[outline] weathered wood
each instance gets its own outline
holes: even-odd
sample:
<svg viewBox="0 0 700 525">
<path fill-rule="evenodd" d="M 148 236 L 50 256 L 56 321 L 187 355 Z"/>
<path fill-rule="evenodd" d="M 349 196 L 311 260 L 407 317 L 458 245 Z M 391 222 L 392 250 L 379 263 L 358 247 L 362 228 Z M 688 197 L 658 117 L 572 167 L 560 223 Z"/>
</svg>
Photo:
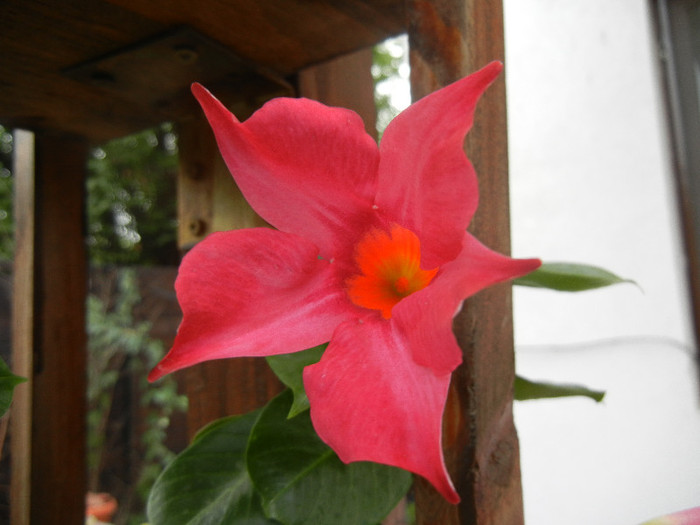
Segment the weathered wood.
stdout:
<svg viewBox="0 0 700 525">
<path fill-rule="evenodd" d="M 371 73 L 371 69 L 373 61 L 373 53 L 370 47 L 327 62 L 321 65 L 303 70 L 298 76 L 298 80 L 300 95 L 320 101 L 331 106 L 337 106 L 352 109 L 362 117 L 367 133 L 376 139 L 378 134 L 376 127 L 377 113 L 374 98 L 374 83 Z M 382 525 L 397 525 L 406 523 L 406 500 L 402 499 L 389 515 L 382 521 Z"/>
<path fill-rule="evenodd" d="M 363 119 L 367 133 L 376 138 L 377 134 L 376 123 L 376 109 L 374 99 L 374 83 L 371 74 L 373 59 L 372 50 L 368 48 L 325 62 L 324 64 L 304 69 L 298 75 L 299 92 L 301 96 L 317 100 L 327 105 L 349 108 L 357 112 Z"/>
<path fill-rule="evenodd" d="M 179 129 L 180 170 L 178 176 L 178 212 L 179 222 L 178 243 L 185 252 L 212 232 L 265 225 L 264 221 L 251 209 L 236 186 L 217 148 L 213 134 L 204 116 L 180 124 Z M 263 405 L 277 393 L 281 391 L 282 386 L 262 358 L 238 358 L 202 363 L 181 371 L 177 375 L 189 398 L 188 423 L 188 432 L 191 437 L 204 425 L 216 419 L 229 415 L 246 413 Z"/>
<path fill-rule="evenodd" d="M 136 0 L 110 0 L 110 4 L 116 4 L 144 17 L 171 26 L 188 24 L 206 33 L 247 60 L 285 74 L 292 74 L 307 66 L 325 61 L 373 44 L 391 35 L 400 33 L 403 28 L 403 3 L 399 0 L 317 0 L 313 2 L 278 0 L 271 2 L 252 2 L 248 0 L 230 0 L 226 2 L 192 2 L 188 0 L 154 0 L 147 2 Z"/>
<path fill-rule="evenodd" d="M 34 137 L 30 132 L 16 131 L 14 135 L 14 144 L 15 236 L 12 318 L 12 333 L 13 367 L 15 373 L 28 378 L 33 372 L 34 324 L 34 272 L 35 246 L 34 151 Z M 15 389 L 11 411 L 13 415 L 11 429 L 13 440 L 11 450 L 12 468 L 11 499 L 13 503 L 11 509 L 11 524 L 20 525 L 29 523 L 30 511 L 32 452 L 31 426 L 32 420 L 32 391 L 30 382 Z"/>
<path fill-rule="evenodd" d="M 700 152 L 698 145 L 700 134 L 700 102 L 697 97 L 700 86 L 697 75 L 697 28 L 693 26 L 693 9 L 697 14 L 697 3 L 690 1 L 651 0 L 650 4 L 659 48 L 658 59 L 663 82 L 667 126 L 676 194 L 681 224 L 681 231 L 687 259 L 686 274 L 693 312 L 692 319 L 695 333 L 696 347 L 700 342 Z M 700 354 L 696 352 L 699 374 L 700 370 Z"/>
<path fill-rule="evenodd" d="M 454 374 L 444 417 L 444 445 L 447 464 L 462 500 L 458 506 L 451 506 L 427 483 L 420 481 L 416 484 L 417 519 L 419 524 L 517 525 L 523 522 L 518 440 L 512 417 L 512 393 L 514 373 L 510 287 L 503 285 L 483 291 L 467 301 L 461 313 L 455 320 L 454 329 L 464 353 L 464 362 Z M 407 6 L 409 17 L 409 38 L 412 92 L 416 99 L 483 67 L 491 60 L 504 60 L 503 22 L 502 3 L 498 0 L 409 0 Z M 502 76 L 486 93 L 477 110 L 474 127 L 468 136 L 466 150 L 478 173 L 480 185 L 480 207 L 470 228 L 490 248 L 509 254 L 508 183 L 505 83 Z"/>
<path fill-rule="evenodd" d="M 196 105 L 188 101 L 188 85 L 193 80 L 208 80 L 206 72 L 196 71 L 203 63 L 211 63 L 210 49 L 220 46 L 223 53 L 233 55 L 250 67 L 245 74 L 224 75 L 229 84 L 238 86 L 240 100 L 264 89 L 259 81 L 269 73 L 274 77 L 291 76 L 303 68 L 378 42 L 403 30 L 403 0 L 336 0 L 255 2 L 248 0 L 213 1 L 157 0 L 146 2 L 139 0 L 7 0 L 2 3 L 3 30 L 0 34 L 0 70 L 4 73 L 0 86 L 0 120 L 4 125 L 35 130 L 58 130 L 84 136 L 99 142 L 130 133 L 161 122 L 185 118 L 184 112 L 197 113 Z M 216 45 L 202 47 L 195 42 L 194 49 L 161 49 L 154 56 L 145 41 L 182 26 L 188 26 L 213 41 Z M 153 88 L 145 93 L 143 88 L 152 83 Z M 87 62 L 95 66 L 81 69 Z"/>
<path fill-rule="evenodd" d="M 18 386 L 12 412 L 12 451 L 11 524 L 16 525 L 35 523 L 83 524 L 86 483 L 85 448 L 86 337 L 84 328 L 86 284 L 86 264 L 83 231 L 84 169 L 87 149 L 83 141 L 63 136 L 34 136 L 19 130 L 15 135 L 15 184 L 16 250 L 13 303 L 13 360 L 16 373 L 28 377 L 29 381 Z"/>
<path fill-rule="evenodd" d="M 236 187 L 216 147 L 212 133 L 204 118 L 194 121 L 189 121 L 180 125 L 180 172 L 178 182 L 179 217 L 180 221 L 179 244 L 185 251 L 214 231 L 266 225 L 248 205 Z M 197 365 L 178 373 L 190 399 L 188 426 L 191 435 L 208 422 L 227 415 L 247 412 L 263 405 L 283 388 L 263 359 L 256 358 L 238 358 Z M 361 113 L 366 120 L 369 131 L 374 133 L 375 114 L 373 100 L 373 83 L 370 72 L 372 50 L 364 50 L 303 71 L 299 76 L 300 94 L 318 99 L 326 103 L 349 107 Z M 247 116 L 236 110 L 238 118 L 243 119 Z"/>
</svg>

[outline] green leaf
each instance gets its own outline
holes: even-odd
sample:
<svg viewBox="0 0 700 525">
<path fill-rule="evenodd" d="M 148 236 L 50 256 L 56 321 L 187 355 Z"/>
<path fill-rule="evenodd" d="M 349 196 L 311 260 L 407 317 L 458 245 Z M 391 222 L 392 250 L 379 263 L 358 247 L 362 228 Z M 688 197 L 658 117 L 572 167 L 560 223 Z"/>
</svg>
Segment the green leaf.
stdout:
<svg viewBox="0 0 700 525">
<path fill-rule="evenodd" d="M 559 291 L 575 292 L 589 290 L 621 283 L 636 283 L 631 280 L 622 278 L 604 269 L 590 265 L 570 263 L 545 263 L 538 269 L 525 276 L 514 280 L 514 284 L 532 287 L 547 288 Z"/>
<path fill-rule="evenodd" d="M 268 404 L 263 410 L 251 433 L 247 454 L 248 470 L 255 486 L 263 498 L 263 506 L 268 516 L 277 519 L 286 525 L 308 524 L 321 525 L 350 525 L 375 524 L 388 514 L 410 488 L 412 474 L 398 468 L 367 462 L 343 463 L 332 450 L 319 439 L 313 428 L 308 411 L 292 419 L 286 417 L 292 404 L 292 392 L 285 391 Z"/>
<path fill-rule="evenodd" d="M 0 357 L 0 416 L 4 415 L 7 411 L 9 409 L 12 399 L 14 388 L 19 384 L 26 381 L 27 379 L 13 374 L 4 361 Z"/>
<path fill-rule="evenodd" d="M 288 417 L 291 418 L 300 413 L 309 409 L 309 402 L 304 389 L 303 380 L 303 370 L 305 366 L 315 363 L 319 361 L 328 343 L 304 351 L 288 354 L 270 356 L 266 358 L 269 365 L 281 381 L 293 391 L 294 399 Z"/>
<path fill-rule="evenodd" d="M 175 458 L 156 481 L 150 494 L 147 506 L 148 519 L 151 525 L 214 525 L 233 523 L 237 525 L 271 525 L 279 523 L 265 517 L 261 506 L 260 497 L 255 491 L 245 466 L 245 452 L 250 432 L 260 412 L 253 412 L 248 414 L 221 419 L 204 428 L 195 438 L 190 446 Z"/>
<path fill-rule="evenodd" d="M 557 384 L 546 382 L 537 382 L 526 379 L 520 376 L 516 376 L 514 387 L 514 398 L 519 401 L 536 399 L 581 396 L 589 397 L 597 402 L 601 402 L 605 396 L 605 392 L 592 390 L 584 386 L 572 384 Z"/>
</svg>

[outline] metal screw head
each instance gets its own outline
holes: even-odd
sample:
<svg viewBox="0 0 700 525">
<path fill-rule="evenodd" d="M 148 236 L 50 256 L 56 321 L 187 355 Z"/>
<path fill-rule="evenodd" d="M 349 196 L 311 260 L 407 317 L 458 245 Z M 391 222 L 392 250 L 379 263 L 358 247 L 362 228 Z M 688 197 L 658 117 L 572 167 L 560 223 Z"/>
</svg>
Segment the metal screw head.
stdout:
<svg viewBox="0 0 700 525">
<path fill-rule="evenodd" d="M 199 57 L 199 53 L 192 47 L 183 45 L 183 46 L 176 47 L 174 51 L 177 58 L 183 65 L 190 65 L 196 62 Z"/>
<path fill-rule="evenodd" d="M 188 224 L 188 229 L 192 235 L 199 236 L 203 235 L 206 232 L 207 226 L 205 221 L 199 218 L 195 218 L 190 220 Z"/>
</svg>

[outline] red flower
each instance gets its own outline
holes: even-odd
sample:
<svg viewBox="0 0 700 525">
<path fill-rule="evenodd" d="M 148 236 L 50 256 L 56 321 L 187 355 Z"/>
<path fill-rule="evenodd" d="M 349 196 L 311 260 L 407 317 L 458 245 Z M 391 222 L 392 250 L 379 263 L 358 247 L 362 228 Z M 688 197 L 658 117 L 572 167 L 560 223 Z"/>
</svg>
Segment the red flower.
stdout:
<svg viewBox="0 0 700 525">
<path fill-rule="evenodd" d="M 677 512 L 654 519 L 641 525 L 700 525 L 700 506 Z"/>
<path fill-rule="evenodd" d="M 304 380 L 316 432 L 345 462 L 366 460 L 398 466 L 424 476 L 452 503 L 459 501 L 444 464 L 441 445 L 441 421 L 451 373 L 463 359 L 451 329 L 452 319 L 465 298 L 490 285 L 528 273 L 541 264 L 536 260 L 513 260 L 486 248 L 465 231 L 478 204 L 476 175 L 463 150 L 464 137 L 471 126 L 477 100 L 502 69 L 500 62 L 491 65 L 414 103 L 390 123 L 378 148 L 355 113 L 304 99 L 274 99 L 242 124 L 199 84 L 192 88 L 206 114 L 227 164 L 243 194 L 255 210 L 277 230 L 261 228 L 214 233 L 198 245 L 183 260 L 176 286 L 184 317 L 173 348 L 150 375 L 151 381 L 175 370 L 207 360 L 240 356 L 264 356 L 298 351 L 331 341 L 320 362 L 305 369 Z"/>
</svg>

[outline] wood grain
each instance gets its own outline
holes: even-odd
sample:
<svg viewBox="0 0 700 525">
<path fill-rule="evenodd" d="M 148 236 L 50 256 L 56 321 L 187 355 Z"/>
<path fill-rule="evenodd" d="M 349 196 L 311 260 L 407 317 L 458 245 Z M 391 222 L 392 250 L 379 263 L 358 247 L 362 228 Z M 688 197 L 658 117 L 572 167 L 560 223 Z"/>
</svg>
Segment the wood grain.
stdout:
<svg viewBox="0 0 700 525">
<path fill-rule="evenodd" d="M 186 252 L 212 232 L 265 225 L 264 221 L 249 206 L 236 186 L 217 148 L 213 133 L 204 116 L 179 124 L 179 141 L 180 167 L 178 177 L 178 216 L 179 224 L 178 241 L 182 251 Z M 262 358 L 236 358 L 202 363 L 175 373 L 189 399 L 189 407 L 187 417 L 188 433 L 191 438 L 205 425 L 212 421 L 229 415 L 246 413 L 261 407 L 284 388 Z M 248 108 L 246 112 L 251 113 L 254 108 Z"/>
<path fill-rule="evenodd" d="M 378 42 L 403 30 L 403 0 L 334 0 L 257 2 L 248 0 L 215 1 L 157 0 L 146 2 L 139 0 L 4 0 L 2 4 L 3 30 L 0 34 L 0 72 L 0 122 L 9 127 L 66 132 L 83 136 L 97 143 L 167 121 L 181 120 L 199 111 L 188 97 L 188 85 L 194 80 L 209 82 L 208 72 L 201 78 L 190 78 L 202 64 L 217 62 L 211 51 L 218 47 L 221 55 L 229 55 L 249 73 L 240 76 L 228 75 L 229 84 L 238 84 L 238 98 L 242 101 L 270 87 L 260 79 L 292 77 L 300 70 Z M 212 41 L 212 46 L 194 50 L 192 63 L 179 63 L 179 49 L 162 49 L 156 54 L 146 43 L 185 25 Z M 87 63 L 97 65 L 81 76 L 74 73 Z M 143 86 L 154 86 L 145 94 Z"/>
<path fill-rule="evenodd" d="M 15 200 L 17 223 L 17 255 L 14 272 L 15 286 L 13 301 L 13 357 L 16 372 L 30 380 L 18 387 L 16 402 L 12 409 L 12 488 L 11 524 L 16 525 L 35 523 L 53 523 L 78 524 L 84 521 L 86 478 L 85 449 L 86 375 L 85 297 L 87 276 L 83 231 L 83 179 L 87 149 L 84 141 L 65 136 L 37 136 L 35 141 L 27 131 L 15 134 L 17 153 L 14 172 L 17 183 Z"/>
<path fill-rule="evenodd" d="M 245 201 L 236 187 L 217 150 L 212 133 L 203 119 L 198 121 L 190 120 L 180 125 L 180 142 L 179 209 L 180 225 L 179 240 L 181 248 L 188 249 L 213 231 L 266 225 Z M 201 364 L 177 373 L 186 390 L 190 400 L 188 419 L 189 434 L 193 435 L 204 424 L 221 417 L 248 412 L 262 406 L 283 388 L 262 358 L 237 358 Z M 361 113 L 371 131 L 374 127 L 373 83 L 370 72 L 372 50 L 363 50 L 323 65 L 306 69 L 299 76 L 300 95 L 316 98 L 327 103 L 351 108 Z M 242 119 L 249 115 L 237 107 L 237 116 Z M 248 114 L 255 108 L 248 107 Z"/>
<path fill-rule="evenodd" d="M 518 440 L 512 418 L 512 393 L 514 373 L 510 287 L 502 285 L 484 291 L 469 299 L 454 322 L 454 331 L 463 350 L 464 363 L 454 373 L 444 417 L 444 445 L 447 464 L 462 500 L 458 506 L 449 505 L 431 486 L 421 480 L 416 485 L 417 519 L 419 524 L 519 525 L 523 522 Z M 504 60 L 502 3 L 497 0 L 409 0 L 408 5 L 412 93 L 417 99 L 480 68 L 493 60 Z M 505 86 L 502 76 L 488 91 L 481 101 L 475 117 L 475 126 L 468 135 L 466 150 L 478 173 L 480 186 L 480 207 L 469 229 L 486 245 L 503 253 L 509 253 L 508 179 Z"/>
<path fill-rule="evenodd" d="M 330 60 L 320 65 L 303 69 L 298 76 L 299 92 L 301 96 L 317 100 L 329 106 L 337 106 L 352 109 L 362 117 L 367 133 L 376 139 L 377 135 L 376 124 L 376 109 L 374 99 L 374 87 L 371 71 L 373 56 L 371 47 Z"/>
</svg>

